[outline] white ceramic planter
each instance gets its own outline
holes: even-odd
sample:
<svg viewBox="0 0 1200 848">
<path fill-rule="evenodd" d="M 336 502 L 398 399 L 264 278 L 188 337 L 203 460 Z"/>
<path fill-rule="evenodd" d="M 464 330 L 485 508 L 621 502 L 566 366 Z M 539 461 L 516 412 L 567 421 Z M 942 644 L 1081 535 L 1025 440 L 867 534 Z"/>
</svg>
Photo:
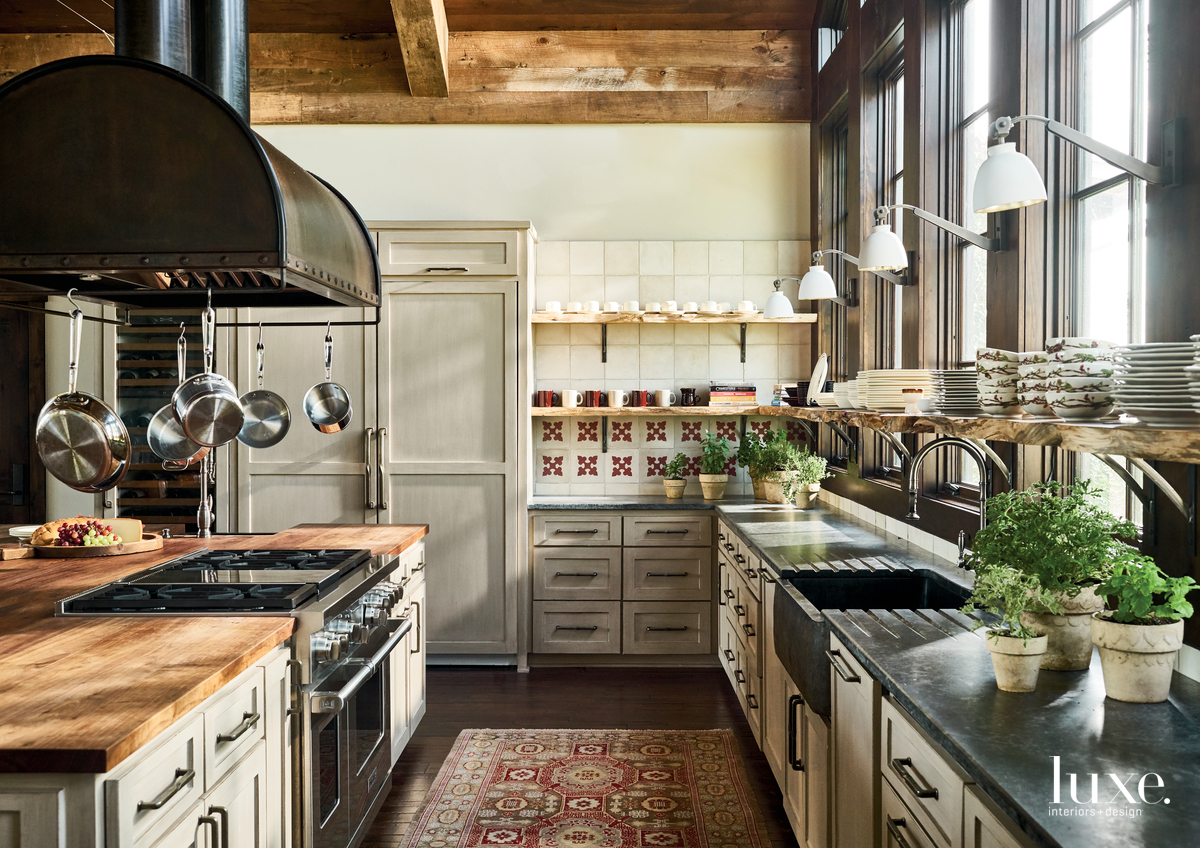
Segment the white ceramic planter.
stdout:
<svg viewBox="0 0 1200 848">
<path fill-rule="evenodd" d="M 1016 637 L 995 634 L 988 630 L 985 641 L 990 652 L 998 688 L 1008 692 L 1027 692 L 1034 691 L 1041 664 L 1041 657 L 1046 651 L 1048 639 L 1045 635 L 1026 640 Z"/>
<path fill-rule="evenodd" d="M 786 502 L 783 494 L 783 483 L 780 481 L 778 473 L 772 473 L 763 478 L 764 497 L 769 503 L 776 504 L 783 504 Z"/>
<path fill-rule="evenodd" d="M 804 510 L 809 510 L 816 507 L 821 487 L 820 482 L 809 484 L 800 491 L 796 496 L 795 503 L 798 508 Z"/>
<path fill-rule="evenodd" d="M 1086 670 L 1091 663 L 1092 645 L 1091 621 L 1093 613 L 1103 610 L 1103 600 L 1094 594 L 1094 587 L 1086 587 L 1074 599 L 1061 594 L 1056 596 L 1064 609 L 1064 613 L 1060 615 L 1026 612 L 1021 613 L 1021 623 L 1037 633 L 1048 637 L 1048 648 L 1041 661 L 1041 669 L 1064 671 Z"/>
<path fill-rule="evenodd" d="M 753 487 L 753 495 L 756 500 L 765 500 L 767 496 L 765 490 L 765 480 L 762 478 L 751 478 Z"/>
<path fill-rule="evenodd" d="M 723 498 L 728 479 L 728 474 L 711 475 L 707 474 L 700 474 L 699 478 L 704 499 L 709 500 L 718 500 Z"/>
<path fill-rule="evenodd" d="M 1167 700 L 1174 662 L 1182 644 L 1184 625 L 1183 620 L 1161 625 L 1134 625 L 1115 622 L 1096 614 L 1091 620 L 1091 638 L 1099 649 L 1107 696 L 1115 700 L 1136 703 L 1157 703 Z"/>
<path fill-rule="evenodd" d="M 686 484 L 686 480 L 681 480 L 663 479 L 666 495 L 670 499 L 679 499 L 683 497 Z"/>
</svg>

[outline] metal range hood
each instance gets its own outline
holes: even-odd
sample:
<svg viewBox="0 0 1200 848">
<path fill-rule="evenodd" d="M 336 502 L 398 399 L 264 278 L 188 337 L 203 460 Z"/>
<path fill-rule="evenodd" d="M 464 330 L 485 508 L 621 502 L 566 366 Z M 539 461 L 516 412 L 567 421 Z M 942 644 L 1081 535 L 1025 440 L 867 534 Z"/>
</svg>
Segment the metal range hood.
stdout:
<svg viewBox="0 0 1200 848">
<path fill-rule="evenodd" d="M 84 295 L 136 308 L 203 307 L 210 287 L 215 306 L 378 305 L 380 272 L 373 239 L 353 207 L 332 187 L 305 171 L 252 131 L 248 122 L 246 0 L 117 0 L 117 56 L 89 56 L 53 62 L 23 73 L 0 88 L 0 288 L 14 291 L 78 289 Z"/>
</svg>

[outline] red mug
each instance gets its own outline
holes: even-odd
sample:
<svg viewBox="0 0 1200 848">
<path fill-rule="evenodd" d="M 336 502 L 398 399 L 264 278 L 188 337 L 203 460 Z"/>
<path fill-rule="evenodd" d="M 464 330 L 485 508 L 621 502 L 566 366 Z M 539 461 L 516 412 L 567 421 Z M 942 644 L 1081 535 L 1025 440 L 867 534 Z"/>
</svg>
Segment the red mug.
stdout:
<svg viewBox="0 0 1200 848">
<path fill-rule="evenodd" d="M 603 405 L 603 393 L 600 391 L 583 391 L 584 401 L 583 406 L 591 408 L 598 407 Z"/>
<path fill-rule="evenodd" d="M 535 392 L 534 401 L 534 407 L 547 408 L 554 406 L 559 402 L 559 398 L 558 394 L 552 391 L 544 390 L 539 390 Z"/>
<path fill-rule="evenodd" d="M 650 405 L 651 392 L 642 390 L 635 390 L 630 393 L 631 398 L 630 405 L 634 407 L 646 407 Z"/>
</svg>

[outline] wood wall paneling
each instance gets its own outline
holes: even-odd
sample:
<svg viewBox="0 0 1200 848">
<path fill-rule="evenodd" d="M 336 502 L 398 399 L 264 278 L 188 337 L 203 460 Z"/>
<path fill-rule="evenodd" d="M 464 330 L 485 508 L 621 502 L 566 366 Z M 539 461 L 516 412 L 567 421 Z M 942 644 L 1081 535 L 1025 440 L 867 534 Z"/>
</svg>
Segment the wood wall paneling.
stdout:
<svg viewBox="0 0 1200 848">
<path fill-rule="evenodd" d="M 449 93 L 447 64 L 448 32 L 445 10 L 441 0 L 390 0 L 401 45 L 411 94 L 415 97 L 447 97 Z"/>
</svg>

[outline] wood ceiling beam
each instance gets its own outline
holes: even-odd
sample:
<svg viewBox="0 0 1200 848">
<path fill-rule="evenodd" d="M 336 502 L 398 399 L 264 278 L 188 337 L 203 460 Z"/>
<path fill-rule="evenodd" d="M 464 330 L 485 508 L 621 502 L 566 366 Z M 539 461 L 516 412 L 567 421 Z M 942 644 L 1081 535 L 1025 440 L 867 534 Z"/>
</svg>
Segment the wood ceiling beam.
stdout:
<svg viewBox="0 0 1200 848">
<path fill-rule="evenodd" d="M 390 0 L 402 51 L 410 92 L 415 97 L 434 97 L 447 98 L 449 94 L 449 76 L 447 62 L 449 34 L 443 0 Z"/>
</svg>

